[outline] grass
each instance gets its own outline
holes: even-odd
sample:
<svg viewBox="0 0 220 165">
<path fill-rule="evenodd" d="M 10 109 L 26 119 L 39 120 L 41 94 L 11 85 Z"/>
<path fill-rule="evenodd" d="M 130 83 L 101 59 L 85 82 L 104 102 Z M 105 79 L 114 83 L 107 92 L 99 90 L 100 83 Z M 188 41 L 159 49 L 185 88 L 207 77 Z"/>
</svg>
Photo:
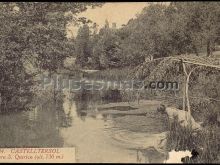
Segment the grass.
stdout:
<svg viewBox="0 0 220 165">
<path fill-rule="evenodd" d="M 219 150 L 220 148 L 219 144 L 218 144 L 220 139 L 219 134 L 219 127 L 215 126 L 209 126 L 200 131 L 195 131 L 187 127 L 181 127 L 179 123 L 177 118 L 175 118 L 173 122 L 170 122 L 169 127 L 169 133 L 167 137 L 167 146 L 168 150 L 173 150 L 171 149 L 180 150 L 188 150 L 192 151 L 193 149 L 197 151 L 199 154 L 195 159 L 190 159 L 188 163 L 215 163 L 219 162 L 220 158 Z"/>
</svg>

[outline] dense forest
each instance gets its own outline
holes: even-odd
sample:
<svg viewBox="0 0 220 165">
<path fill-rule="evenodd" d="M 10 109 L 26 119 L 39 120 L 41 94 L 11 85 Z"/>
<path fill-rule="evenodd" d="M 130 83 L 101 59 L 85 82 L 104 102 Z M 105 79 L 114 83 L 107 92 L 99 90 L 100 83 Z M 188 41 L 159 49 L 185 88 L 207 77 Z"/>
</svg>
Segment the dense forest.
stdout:
<svg viewBox="0 0 220 165">
<path fill-rule="evenodd" d="M 220 7 L 218 2 L 204 2 L 200 3 L 194 2 L 171 2 L 169 5 L 161 3 L 150 3 L 149 6 L 145 7 L 141 13 L 120 28 L 116 28 L 116 24 L 109 25 L 108 20 L 106 20 L 105 26 L 97 32 L 97 24 L 90 25 L 91 23 L 84 22 L 84 24 L 78 31 L 77 37 L 74 39 L 75 47 L 76 63 L 81 67 L 86 67 L 100 69 L 112 68 L 128 66 L 136 66 L 144 62 L 144 61 L 162 57 L 172 56 L 184 54 L 196 54 L 197 56 L 206 54 L 207 57 L 212 56 L 214 51 L 219 43 L 220 37 L 219 18 L 220 20 Z"/>
</svg>

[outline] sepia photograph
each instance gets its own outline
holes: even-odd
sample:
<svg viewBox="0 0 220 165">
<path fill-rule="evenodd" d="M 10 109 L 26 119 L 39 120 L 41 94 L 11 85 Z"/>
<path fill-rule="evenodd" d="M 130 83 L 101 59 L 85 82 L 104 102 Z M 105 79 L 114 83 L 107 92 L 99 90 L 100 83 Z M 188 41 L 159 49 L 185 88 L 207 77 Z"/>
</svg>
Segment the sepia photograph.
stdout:
<svg viewBox="0 0 220 165">
<path fill-rule="evenodd" d="M 220 2 L 197 1 L 187 2 L 149 2 L 0 2 L 0 163 L 220 163 Z"/>
</svg>

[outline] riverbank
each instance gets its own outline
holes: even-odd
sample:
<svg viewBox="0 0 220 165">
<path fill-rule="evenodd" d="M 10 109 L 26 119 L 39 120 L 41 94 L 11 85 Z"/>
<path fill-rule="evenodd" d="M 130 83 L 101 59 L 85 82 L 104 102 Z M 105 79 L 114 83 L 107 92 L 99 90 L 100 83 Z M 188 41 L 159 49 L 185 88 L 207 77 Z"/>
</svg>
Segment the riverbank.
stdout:
<svg viewBox="0 0 220 165">
<path fill-rule="evenodd" d="M 160 103 L 164 103 L 167 105 L 182 109 L 181 104 L 182 104 L 181 91 L 176 91 L 176 95 L 174 97 L 174 92 L 164 91 L 152 91 L 148 90 L 144 91 L 139 91 L 119 90 L 113 92 L 110 88 L 108 91 L 98 91 L 94 92 L 90 91 L 79 93 L 79 97 L 83 102 L 85 96 L 88 102 L 93 102 L 95 97 L 101 102 L 95 107 L 89 109 L 82 103 L 82 107 L 86 107 L 87 109 L 81 109 L 79 114 L 86 114 L 87 116 L 91 116 L 98 119 L 105 119 L 110 117 L 114 124 L 114 127 L 119 127 L 134 132 L 138 132 L 154 134 L 160 134 L 164 132 L 168 132 L 167 137 L 167 150 L 170 151 L 173 149 L 182 150 L 188 150 L 192 151 L 194 149 L 199 152 L 200 156 L 196 161 L 199 162 L 215 162 L 218 158 L 218 146 L 214 146 L 218 143 L 218 123 L 217 116 L 219 106 L 216 102 L 209 103 L 210 100 L 203 102 L 204 97 L 195 98 L 190 100 L 192 111 L 192 115 L 195 119 L 196 122 L 200 122 L 204 125 L 204 130 L 197 132 L 183 127 L 177 122 L 171 122 L 163 115 L 158 113 L 156 110 Z M 123 70 L 116 69 L 99 71 L 92 73 L 77 74 L 79 78 L 85 78 L 93 80 L 98 80 L 102 79 L 104 80 L 125 81 L 132 77 L 134 77 L 135 69 L 127 68 Z M 213 97 L 213 91 L 203 92 L 199 84 L 192 83 L 191 88 L 195 91 L 193 94 L 203 95 L 207 94 Z M 47 102 L 44 99 L 48 92 L 53 101 L 54 95 L 53 89 L 48 90 L 50 91 L 39 91 L 39 102 Z M 207 79 L 213 78 L 217 79 L 214 71 L 210 77 L 206 76 Z M 199 79 L 194 79 L 199 83 L 205 78 L 200 75 Z M 203 84 L 207 89 L 214 84 Z M 145 74 L 145 78 L 142 74 L 142 79 L 147 79 L 148 75 Z M 204 70 L 201 74 L 207 74 Z M 111 101 L 106 104 L 105 100 Z M 175 75 L 171 78 L 175 80 Z M 151 67 L 152 70 L 157 69 Z M 207 139 L 204 143 L 203 139 Z M 65 74 L 65 71 L 61 72 Z M 214 87 L 210 89 L 216 88 Z"/>
<path fill-rule="evenodd" d="M 220 140 L 218 137 L 218 132 L 220 123 L 219 110 L 220 105 L 218 101 L 220 95 L 219 91 L 220 87 L 218 81 L 219 77 L 217 71 L 210 69 L 203 68 L 198 72 L 193 72 L 192 77 L 193 81 L 190 81 L 190 89 L 189 93 L 191 109 L 191 114 L 195 121 L 202 124 L 203 130 L 196 132 L 180 125 L 178 122 L 174 121 L 171 123 L 167 123 L 169 132 L 167 140 L 170 152 L 172 149 L 181 150 L 188 150 L 192 151 L 194 149 L 200 154 L 193 162 L 218 162 L 220 156 L 218 152 L 220 148 L 217 141 Z M 174 64 L 168 61 L 157 61 L 155 62 L 151 61 L 132 69 L 128 72 L 122 72 L 118 69 L 101 71 L 89 76 L 90 78 L 94 77 L 112 79 L 126 80 L 129 78 L 138 78 L 142 80 L 148 81 L 155 80 L 151 78 L 158 78 L 160 81 L 161 75 L 164 80 L 170 81 L 173 80 L 180 82 L 180 91 L 156 91 L 150 90 L 141 92 L 125 90 L 120 92 L 124 102 L 130 102 L 131 104 L 127 103 L 101 105 L 100 113 L 106 114 L 115 114 L 122 115 L 121 119 L 117 121 L 119 125 L 125 125 L 126 128 L 134 130 L 139 127 L 145 131 L 149 131 L 140 126 L 147 122 L 147 118 L 146 117 L 147 113 L 143 108 L 132 106 L 131 105 L 133 101 L 137 102 L 142 99 L 146 100 L 153 99 L 164 102 L 166 105 L 181 109 L 183 104 L 182 91 L 182 81 L 184 75 L 178 63 Z M 193 57 L 195 61 L 205 61 L 206 57 Z M 210 63 L 214 61 L 214 58 L 207 58 Z M 170 70 L 166 67 L 173 65 L 172 70 Z M 144 105 L 145 109 L 152 106 Z M 127 120 L 127 124 L 120 124 L 125 122 L 121 122 Z M 130 123 L 140 123 L 134 126 Z M 128 110 L 122 110 L 121 106 Z M 162 68 L 163 72 L 159 72 Z M 115 73 L 113 75 L 107 73 Z M 138 117 L 134 115 L 139 115 Z"/>
</svg>

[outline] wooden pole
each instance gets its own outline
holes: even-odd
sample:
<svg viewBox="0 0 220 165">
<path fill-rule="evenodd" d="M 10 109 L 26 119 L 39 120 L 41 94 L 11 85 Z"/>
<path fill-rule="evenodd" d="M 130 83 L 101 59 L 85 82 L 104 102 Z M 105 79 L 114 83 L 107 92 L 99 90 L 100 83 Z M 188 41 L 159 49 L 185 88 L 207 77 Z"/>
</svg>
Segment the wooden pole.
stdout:
<svg viewBox="0 0 220 165">
<path fill-rule="evenodd" d="M 183 89 L 183 110 L 186 112 L 186 94 L 187 94 L 186 91 L 187 85 L 186 87 L 187 77 L 186 79 L 187 73 L 185 63 L 183 63 L 183 60 L 181 60 L 183 68 L 184 74 Z M 186 114 L 185 112 L 185 116 L 186 120 L 188 120 L 187 113 Z"/>
<path fill-rule="evenodd" d="M 191 70 L 189 74 L 187 73 L 185 63 L 182 61 L 184 73 L 185 74 L 184 79 L 184 85 L 185 83 L 184 88 L 185 86 L 184 91 L 184 100 L 183 98 L 184 106 L 184 111 L 185 109 L 185 100 L 187 104 L 187 111 L 186 118 L 190 125 L 191 125 L 191 112 L 189 98 L 188 88 L 189 84 L 189 79 L 191 74 L 193 70 Z"/>
<path fill-rule="evenodd" d="M 186 88 L 185 81 L 186 83 L 185 77 L 184 75 L 183 84 L 183 110 L 186 111 L 186 102 L 185 104 L 186 100 L 185 102 L 186 98 Z M 187 119 L 187 118 L 185 115 L 186 119 Z"/>
<path fill-rule="evenodd" d="M 183 68 L 185 76 L 184 77 L 184 87 L 183 91 L 184 89 L 183 104 L 183 110 L 185 110 L 185 100 L 187 104 L 187 114 L 186 118 L 187 120 L 190 124 L 191 126 L 191 109 L 190 105 L 188 89 L 189 87 L 189 83 L 190 77 L 193 71 L 197 68 L 198 68 L 198 66 L 194 68 L 188 73 L 187 74 L 185 63 L 182 61 Z"/>
<path fill-rule="evenodd" d="M 187 76 L 186 83 L 187 87 L 186 85 L 186 92 L 187 102 L 188 112 L 188 116 L 190 116 L 190 123 L 191 121 L 191 109 L 189 99 L 188 89 L 190 77 L 193 71 L 199 67 L 198 65 L 197 67 L 193 68 L 189 73 Z"/>
<path fill-rule="evenodd" d="M 187 118 L 190 124 L 191 124 L 191 111 L 189 99 L 189 95 L 188 91 L 189 85 L 189 80 L 191 72 L 187 75 L 186 82 L 186 86 L 185 91 L 187 106 L 187 110 L 188 114 L 187 112 Z"/>
</svg>

